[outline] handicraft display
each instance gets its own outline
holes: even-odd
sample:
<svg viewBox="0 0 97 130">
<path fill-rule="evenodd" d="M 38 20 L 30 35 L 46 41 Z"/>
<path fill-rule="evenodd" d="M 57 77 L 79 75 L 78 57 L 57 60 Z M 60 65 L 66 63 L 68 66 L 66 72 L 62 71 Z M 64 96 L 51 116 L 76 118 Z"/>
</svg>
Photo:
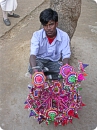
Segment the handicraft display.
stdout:
<svg viewBox="0 0 97 130">
<path fill-rule="evenodd" d="M 75 118 L 79 118 L 78 114 L 78 110 L 82 108 L 82 107 L 86 105 L 82 102 L 82 98 L 80 94 L 81 86 L 81 82 L 86 79 L 84 77 L 88 75 L 85 73 L 85 69 L 88 65 L 81 62 L 79 62 L 78 65 L 78 69 L 77 73 L 73 67 L 67 64 L 63 66 L 60 68 L 59 79 L 57 80 L 51 80 L 53 81 L 46 80 L 46 78 L 43 72 L 35 72 L 33 76 L 32 77 L 32 84 L 30 85 L 28 85 L 28 87 L 30 90 L 30 91 L 25 102 L 25 109 L 28 109 L 30 112 L 29 117 L 34 116 L 37 120 L 39 123 L 46 122 L 47 125 L 51 123 L 53 121 L 55 126 L 59 125 L 63 125 L 63 126 L 69 123 L 69 122 L 72 123 L 72 119 Z"/>
</svg>

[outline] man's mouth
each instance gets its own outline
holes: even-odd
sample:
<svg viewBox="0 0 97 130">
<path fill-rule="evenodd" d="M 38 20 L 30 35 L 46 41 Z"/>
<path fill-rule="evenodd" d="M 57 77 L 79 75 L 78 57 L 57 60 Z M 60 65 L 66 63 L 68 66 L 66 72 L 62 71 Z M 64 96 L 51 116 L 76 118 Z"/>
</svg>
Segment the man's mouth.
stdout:
<svg viewBox="0 0 97 130">
<path fill-rule="evenodd" d="M 47 34 L 52 34 L 52 32 L 47 32 Z"/>
</svg>

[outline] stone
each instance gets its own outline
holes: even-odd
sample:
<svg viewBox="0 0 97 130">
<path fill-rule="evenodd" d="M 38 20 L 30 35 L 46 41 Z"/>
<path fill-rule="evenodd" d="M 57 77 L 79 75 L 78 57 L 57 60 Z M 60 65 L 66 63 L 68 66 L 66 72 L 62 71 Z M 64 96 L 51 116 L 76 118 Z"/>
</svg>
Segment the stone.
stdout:
<svg viewBox="0 0 97 130">
<path fill-rule="evenodd" d="M 81 13 L 81 0 L 50 0 L 50 8 L 51 8 L 58 12 L 59 21 L 58 23 L 58 27 L 64 31 L 67 32 L 70 38 L 70 40 L 73 36 L 76 29 L 78 20 Z"/>
</svg>

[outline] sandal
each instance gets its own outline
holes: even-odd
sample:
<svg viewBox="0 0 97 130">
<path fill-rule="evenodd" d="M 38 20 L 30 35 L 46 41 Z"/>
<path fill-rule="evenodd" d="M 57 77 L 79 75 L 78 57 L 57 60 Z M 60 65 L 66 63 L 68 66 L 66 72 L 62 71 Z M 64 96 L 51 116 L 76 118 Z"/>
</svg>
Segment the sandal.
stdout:
<svg viewBox="0 0 97 130">
<path fill-rule="evenodd" d="M 3 23 L 4 22 L 6 26 L 10 26 L 11 25 L 11 21 L 10 23 L 9 19 L 3 19 Z"/>
<path fill-rule="evenodd" d="M 12 15 L 8 13 L 8 17 L 20 18 L 18 17 L 21 17 L 17 14 L 13 13 Z"/>
</svg>

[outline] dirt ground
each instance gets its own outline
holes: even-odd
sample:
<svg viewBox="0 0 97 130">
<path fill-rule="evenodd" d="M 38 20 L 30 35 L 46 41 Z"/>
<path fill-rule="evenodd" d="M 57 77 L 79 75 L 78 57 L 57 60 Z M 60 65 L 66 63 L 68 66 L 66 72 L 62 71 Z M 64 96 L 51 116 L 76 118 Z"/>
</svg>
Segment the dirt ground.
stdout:
<svg viewBox="0 0 97 130">
<path fill-rule="evenodd" d="M 86 71 L 88 75 L 85 80 L 82 84 L 82 89 L 81 93 L 83 101 L 86 105 L 83 109 L 79 111 L 79 115 L 80 119 L 75 119 L 73 120 L 73 124 L 67 124 L 69 125 L 63 127 L 59 126 L 55 128 L 53 124 L 52 124 L 48 126 L 44 123 L 39 125 L 33 117 L 29 118 L 29 111 L 25 110 L 24 107 L 24 102 L 26 98 L 29 91 L 28 90 L 27 86 L 30 82 L 30 78 L 25 75 L 27 72 L 28 64 L 30 49 L 30 41 L 32 34 L 34 31 L 39 29 L 40 25 L 38 18 L 39 14 L 43 9 L 48 7 L 50 5 L 49 4 L 48 0 L 46 2 L 40 6 L 33 12 L 20 22 L 11 30 L 2 37 L 0 39 L 0 126 L 4 130 L 39 130 L 37 129 L 44 130 L 55 130 L 53 129 L 60 130 L 94 130 L 97 126 L 97 67 L 96 69 L 97 61 L 97 5 L 94 1 L 88 0 L 82 0 L 82 10 L 81 15 L 78 22 L 78 27 L 77 25 L 76 31 L 71 41 L 72 49 L 72 65 L 76 66 L 77 68 L 77 63 L 79 60 L 90 65 L 86 69 Z"/>
</svg>

